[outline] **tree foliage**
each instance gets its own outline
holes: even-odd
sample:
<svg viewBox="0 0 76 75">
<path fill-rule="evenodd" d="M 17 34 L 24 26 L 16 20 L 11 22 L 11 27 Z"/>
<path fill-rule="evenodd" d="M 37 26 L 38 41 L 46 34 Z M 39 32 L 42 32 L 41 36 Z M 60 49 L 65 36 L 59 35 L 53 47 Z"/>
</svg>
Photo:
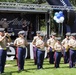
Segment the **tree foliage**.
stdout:
<svg viewBox="0 0 76 75">
<path fill-rule="evenodd" d="M 70 0 L 71 3 L 75 6 L 76 6 L 76 0 Z"/>
<path fill-rule="evenodd" d="M 38 3 L 36 4 L 40 3 L 39 4 L 46 2 L 46 0 L 0 0 L 0 2 L 13 2 L 26 3 Z"/>
<path fill-rule="evenodd" d="M 35 3 L 40 4 L 46 2 L 46 0 L 0 0 L 0 2 L 14 2 L 27 3 Z M 76 6 L 76 0 L 71 0 L 69 1 L 73 4 L 72 5 Z"/>
</svg>

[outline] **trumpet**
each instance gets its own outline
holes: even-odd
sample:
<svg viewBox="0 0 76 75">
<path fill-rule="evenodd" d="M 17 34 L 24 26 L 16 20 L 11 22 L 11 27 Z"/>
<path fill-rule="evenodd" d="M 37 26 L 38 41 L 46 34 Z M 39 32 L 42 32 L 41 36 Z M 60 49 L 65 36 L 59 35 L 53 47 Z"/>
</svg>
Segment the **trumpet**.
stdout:
<svg viewBox="0 0 76 75">
<path fill-rule="evenodd" d="M 5 33 L 6 38 L 7 37 L 8 37 L 12 36 L 8 33 Z"/>
</svg>

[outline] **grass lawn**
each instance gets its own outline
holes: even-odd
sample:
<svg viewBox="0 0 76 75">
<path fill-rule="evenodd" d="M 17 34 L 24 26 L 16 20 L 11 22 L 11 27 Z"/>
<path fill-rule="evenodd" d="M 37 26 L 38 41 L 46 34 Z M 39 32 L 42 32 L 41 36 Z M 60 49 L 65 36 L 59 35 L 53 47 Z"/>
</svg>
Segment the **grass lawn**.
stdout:
<svg viewBox="0 0 76 75">
<path fill-rule="evenodd" d="M 34 65 L 33 60 L 29 59 L 26 59 L 25 62 L 25 70 L 19 73 L 18 73 L 17 69 L 18 71 L 18 67 L 16 65 L 16 60 L 10 61 L 8 61 L 6 62 L 5 73 L 1 75 L 75 75 L 76 73 L 76 68 L 71 68 L 70 70 L 69 65 L 70 64 L 63 64 L 63 58 L 60 65 L 60 68 L 56 68 L 58 69 L 54 68 L 54 64 L 49 64 L 48 59 L 45 59 L 44 62 L 44 67 L 43 65 L 44 69 L 38 70 L 37 71 L 37 67 L 38 66 Z"/>
</svg>

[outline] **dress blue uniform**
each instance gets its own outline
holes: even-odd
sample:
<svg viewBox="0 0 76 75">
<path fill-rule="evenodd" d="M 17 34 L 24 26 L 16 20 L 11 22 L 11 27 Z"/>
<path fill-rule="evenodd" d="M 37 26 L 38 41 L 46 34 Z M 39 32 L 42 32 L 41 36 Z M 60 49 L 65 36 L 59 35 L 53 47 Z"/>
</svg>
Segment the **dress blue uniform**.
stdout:
<svg viewBox="0 0 76 75">
<path fill-rule="evenodd" d="M 64 63 L 68 63 L 69 61 L 69 46 L 68 45 L 70 38 L 69 39 L 70 33 L 68 33 L 70 32 L 66 33 L 66 37 L 67 38 L 63 39 L 62 44 L 64 48 L 63 51 Z"/>
<path fill-rule="evenodd" d="M 55 52 L 54 56 L 55 60 L 55 68 L 59 68 L 60 61 L 61 57 L 62 46 L 60 42 L 61 38 L 60 37 L 56 38 L 57 40 L 57 41 L 54 46 Z"/>
<path fill-rule="evenodd" d="M 24 32 L 22 31 L 21 31 L 18 33 L 19 37 L 14 41 L 14 45 L 17 46 L 17 55 L 18 65 L 18 69 L 19 71 L 24 70 L 24 62 L 26 51 L 26 47 L 28 43 L 27 42 L 24 36 Z"/>
<path fill-rule="evenodd" d="M 50 64 L 54 64 L 54 46 L 56 41 L 55 37 L 56 33 L 52 33 L 52 34 L 51 38 L 47 40 L 47 42 L 49 53 L 49 62 Z"/>
<path fill-rule="evenodd" d="M 36 66 L 37 62 L 37 50 L 36 43 L 40 38 L 39 39 L 40 33 L 40 31 L 38 31 L 36 32 L 37 36 L 35 36 L 32 42 L 33 46 L 33 50 L 34 58 L 34 63 Z"/>
<path fill-rule="evenodd" d="M 42 69 L 43 68 L 43 64 L 45 52 L 44 48 L 43 35 L 41 33 L 40 38 L 41 39 L 37 41 L 36 44 L 38 50 L 37 51 L 37 69 Z"/>
<path fill-rule="evenodd" d="M 72 36 L 69 42 L 70 52 L 69 50 L 70 56 L 70 57 L 69 60 L 70 58 L 69 62 L 69 66 L 70 68 L 75 67 L 76 55 L 76 38 L 75 40 L 76 33 L 72 33 L 71 36 Z"/>
<path fill-rule="evenodd" d="M 6 48 L 8 41 L 8 40 L 10 37 L 9 38 L 8 33 L 4 33 L 3 31 L 0 31 L 0 73 L 4 73 L 4 69 L 6 60 L 7 50 L 7 46 Z M 8 39 L 7 37 L 8 35 Z M 10 40 L 9 41 L 10 43 Z"/>
</svg>

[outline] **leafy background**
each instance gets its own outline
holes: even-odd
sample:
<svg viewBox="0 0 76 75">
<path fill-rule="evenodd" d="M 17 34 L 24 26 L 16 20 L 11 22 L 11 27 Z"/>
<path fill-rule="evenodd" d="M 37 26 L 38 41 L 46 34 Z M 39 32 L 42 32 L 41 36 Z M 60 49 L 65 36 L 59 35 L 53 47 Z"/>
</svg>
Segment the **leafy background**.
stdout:
<svg viewBox="0 0 76 75">
<path fill-rule="evenodd" d="M 0 0 L 2 2 L 19 2 L 24 3 L 22 2 L 29 3 L 45 3 L 47 1 L 45 0 Z M 76 6 L 76 0 L 70 0 L 71 3 L 75 6 Z"/>
</svg>

